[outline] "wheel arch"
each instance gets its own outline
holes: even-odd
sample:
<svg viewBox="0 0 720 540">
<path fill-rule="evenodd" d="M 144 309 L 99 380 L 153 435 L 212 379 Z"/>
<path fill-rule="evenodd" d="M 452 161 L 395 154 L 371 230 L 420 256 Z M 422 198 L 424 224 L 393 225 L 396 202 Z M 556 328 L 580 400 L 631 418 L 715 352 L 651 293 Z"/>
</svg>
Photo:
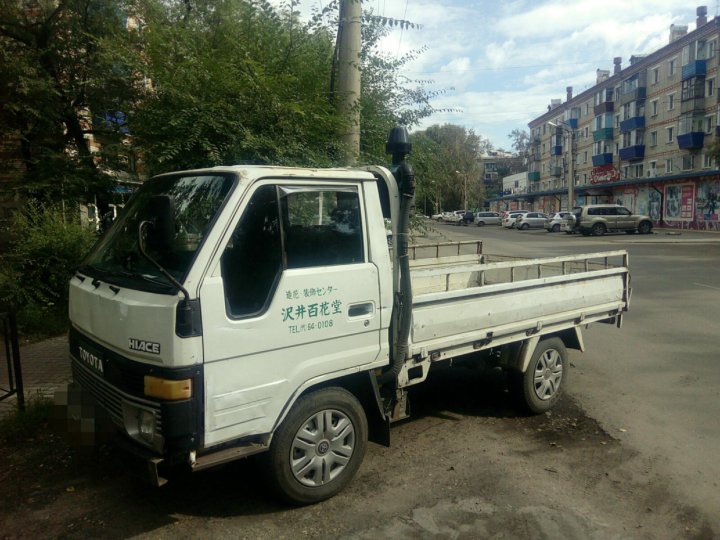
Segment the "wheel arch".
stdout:
<svg viewBox="0 0 720 540">
<path fill-rule="evenodd" d="M 524 341 L 521 346 L 517 356 L 516 370 L 523 374 L 527 369 L 530 361 L 540 341 L 556 337 L 562 341 L 566 349 L 574 349 L 583 352 L 585 349 L 581 328 L 578 326 L 567 329 L 538 336 L 534 336 Z"/>
<path fill-rule="evenodd" d="M 303 396 L 321 389 L 335 387 L 344 389 L 351 393 L 360 403 L 364 411 L 368 424 L 368 441 L 388 447 L 390 446 L 389 419 L 384 413 L 383 404 L 376 378 L 372 371 L 363 371 L 316 382 L 308 381 L 297 390 L 287 401 L 273 427 L 273 434 L 280 425 L 296 402 Z"/>
</svg>

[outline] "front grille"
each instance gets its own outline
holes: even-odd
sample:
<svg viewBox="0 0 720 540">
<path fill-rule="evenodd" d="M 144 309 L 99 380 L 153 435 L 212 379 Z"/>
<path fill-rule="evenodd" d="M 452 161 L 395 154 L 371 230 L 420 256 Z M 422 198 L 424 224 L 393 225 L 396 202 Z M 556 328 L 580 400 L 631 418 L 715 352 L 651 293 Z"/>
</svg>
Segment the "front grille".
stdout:
<svg viewBox="0 0 720 540">
<path fill-rule="evenodd" d="M 72 362 L 72 371 L 74 381 L 91 394 L 99 405 L 107 412 L 113 422 L 119 427 L 123 428 L 124 424 L 122 401 L 153 410 L 156 415 L 156 433 L 162 436 L 162 429 L 161 408 L 159 404 L 130 395 L 113 386 L 86 367 L 73 357 Z"/>
</svg>

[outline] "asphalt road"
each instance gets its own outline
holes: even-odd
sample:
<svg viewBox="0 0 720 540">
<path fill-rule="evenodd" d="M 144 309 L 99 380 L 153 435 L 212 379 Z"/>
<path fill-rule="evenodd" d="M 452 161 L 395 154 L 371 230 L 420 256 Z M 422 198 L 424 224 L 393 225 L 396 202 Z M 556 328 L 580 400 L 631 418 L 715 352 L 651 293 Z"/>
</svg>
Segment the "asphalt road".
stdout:
<svg viewBox="0 0 720 540">
<path fill-rule="evenodd" d="M 720 234 L 703 232 L 669 233 L 661 230 L 650 236 L 616 234 L 597 237 L 548 233 L 544 230 L 516 231 L 497 226 L 485 227 L 437 225 L 437 231 L 455 240 L 483 239 L 483 252 L 532 257 L 549 256 L 620 249 L 628 249 L 633 289 L 630 309 L 620 330 L 608 325 L 595 325 L 585 332 L 586 353 L 571 351 L 571 360 L 574 365 L 571 392 L 589 415 L 614 436 L 636 449 L 657 468 L 666 470 L 667 482 L 690 503 L 704 509 L 717 520 L 720 516 L 720 351 Z"/>
</svg>

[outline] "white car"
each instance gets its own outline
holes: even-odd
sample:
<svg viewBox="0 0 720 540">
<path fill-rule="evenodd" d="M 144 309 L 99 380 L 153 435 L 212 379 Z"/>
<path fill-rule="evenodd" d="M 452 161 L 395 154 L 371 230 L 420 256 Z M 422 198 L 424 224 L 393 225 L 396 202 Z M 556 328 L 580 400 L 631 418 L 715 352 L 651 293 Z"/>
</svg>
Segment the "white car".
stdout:
<svg viewBox="0 0 720 540">
<path fill-rule="evenodd" d="M 509 211 L 503 219 L 502 224 L 503 228 L 515 228 L 516 218 L 521 215 L 529 213 L 529 211 Z"/>
<path fill-rule="evenodd" d="M 445 222 L 457 224 L 461 223 L 465 214 L 465 210 L 458 210 L 450 213 L 444 220 Z"/>
<path fill-rule="evenodd" d="M 548 232 L 559 232 L 563 229 L 563 225 L 565 220 L 570 213 L 566 211 L 552 213 L 545 222 L 544 227 Z"/>
<path fill-rule="evenodd" d="M 530 228 L 543 228 L 548 217 L 546 214 L 539 212 L 529 212 L 525 214 L 520 214 L 516 219 L 515 228 L 519 230 L 526 230 Z"/>
</svg>

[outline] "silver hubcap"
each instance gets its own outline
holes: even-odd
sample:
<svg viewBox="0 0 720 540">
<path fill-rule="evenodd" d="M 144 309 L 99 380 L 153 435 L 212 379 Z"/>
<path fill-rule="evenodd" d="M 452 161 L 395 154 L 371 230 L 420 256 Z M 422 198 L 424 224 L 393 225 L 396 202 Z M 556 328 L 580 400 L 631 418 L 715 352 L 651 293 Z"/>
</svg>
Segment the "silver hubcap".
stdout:
<svg viewBox="0 0 720 540">
<path fill-rule="evenodd" d="M 562 359 L 558 351 L 554 349 L 547 349 L 539 358 L 535 366 L 534 375 L 534 390 L 539 399 L 543 400 L 547 400 L 553 397 L 559 389 L 561 383 L 563 370 Z"/>
<path fill-rule="evenodd" d="M 353 454 L 355 443 L 355 434 L 353 424 L 346 415 L 336 410 L 323 410 L 308 418 L 295 435 L 291 449 L 290 462 L 292 472 L 297 481 L 306 486 L 315 487 L 326 484 L 334 479 L 344 470 Z"/>
</svg>

